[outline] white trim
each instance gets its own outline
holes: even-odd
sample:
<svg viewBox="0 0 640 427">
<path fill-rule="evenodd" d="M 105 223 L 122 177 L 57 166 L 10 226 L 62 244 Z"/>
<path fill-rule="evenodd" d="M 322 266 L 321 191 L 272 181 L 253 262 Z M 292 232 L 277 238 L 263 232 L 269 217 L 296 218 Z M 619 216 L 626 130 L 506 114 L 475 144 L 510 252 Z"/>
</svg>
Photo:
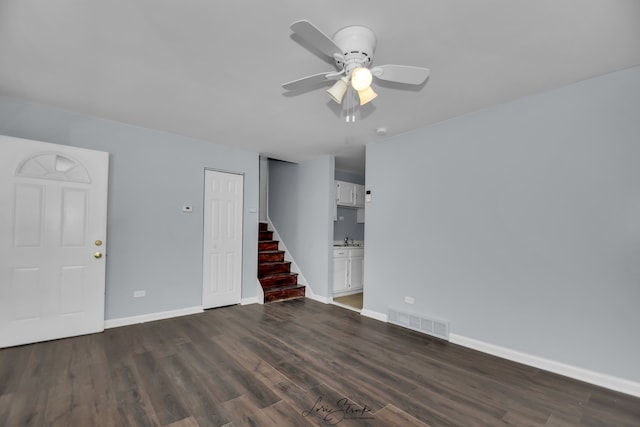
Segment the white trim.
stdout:
<svg viewBox="0 0 640 427">
<path fill-rule="evenodd" d="M 257 290 L 257 297 L 256 295 L 257 300 L 256 303 L 263 305 L 264 303 L 264 290 L 260 282 L 260 278 L 256 278 Z"/>
<path fill-rule="evenodd" d="M 466 337 L 455 334 L 449 334 L 449 342 L 456 344 L 506 359 L 569 377 L 613 390 L 628 394 L 633 396 L 640 397 L 640 383 L 581 368 L 569 365 L 563 363 L 529 354 Z"/>
<path fill-rule="evenodd" d="M 267 223 L 269 227 L 273 232 L 273 240 L 277 240 L 281 246 L 278 250 L 283 250 L 285 253 L 285 260 L 291 262 L 291 272 L 298 274 L 298 284 L 306 286 L 304 287 L 309 288 L 309 284 L 299 268 L 298 267 L 289 250 L 287 249 L 285 244 L 271 220 L 267 212 Z"/>
<path fill-rule="evenodd" d="M 361 311 L 362 310 L 352 306 L 351 306 L 334 301 L 330 304 L 343 308 L 360 313 Z"/>
<path fill-rule="evenodd" d="M 332 298 L 323 297 L 319 295 L 316 295 L 311 288 L 307 285 L 306 284 L 305 291 L 305 298 L 308 298 L 325 304 L 329 304 L 332 303 Z"/>
<path fill-rule="evenodd" d="M 246 298 L 241 299 L 240 305 L 244 305 L 257 304 L 261 303 L 257 295 L 256 297 Z"/>
<path fill-rule="evenodd" d="M 204 312 L 202 306 L 198 306 L 187 308 L 146 314 L 142 315 L 105 320 L 104 327 L 106 329 L 130 325 L 165 319 L 187 315 L 195 314 Z"/>
<path fill-rule="evenodd" d="M 363 293 L 363 288 L 359 288 L 361 289 L 342 291 L 344 292 L 333 293 L 333 298 L 337 298 L 347 296 L 356 294 L 361 293 Z"/>
<path fill-rule="evenodd" d="M 385 314 L 379 313 L 371 310 L 365 309 L 363 308 L 361 311 L 361 315 L 367 317 L 384 322 L 388 322 L 388 316 Z"/>
</svg>

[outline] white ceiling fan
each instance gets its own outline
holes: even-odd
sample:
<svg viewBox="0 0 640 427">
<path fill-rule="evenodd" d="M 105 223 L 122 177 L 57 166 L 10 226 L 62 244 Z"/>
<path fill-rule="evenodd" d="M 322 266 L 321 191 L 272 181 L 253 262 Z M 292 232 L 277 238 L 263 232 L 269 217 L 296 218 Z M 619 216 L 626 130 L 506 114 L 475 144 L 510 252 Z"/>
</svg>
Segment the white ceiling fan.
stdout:
<svg viewBox="0 0 640 427">
<path fill-rule="evenodd" d="M 340 105 L 344 97 L 350 87 L 358 93 L 360 106 L 366 104 L 377 96 L 371 87 L 372 78 L 411 85 L 420 85 L 424 83 L 430 74 L 430 70 L 426 68 L 391 64 L 371 67 L 376 46 L 376 37 L 372 30 L 363 26 L 352 26 L 346 27 L 336 32 L 332 39 L 307 20 L 299 20 L 290 26 L 291 30 L 319 51 L 334 59 L 338 71 L 325 72 L 305 77 L 285 83 L 281 86 L 288 90 L 295 90 L 321 83 L 335 81 L 334 85 L 326 91 L 332 99 Z"/>
</svg>

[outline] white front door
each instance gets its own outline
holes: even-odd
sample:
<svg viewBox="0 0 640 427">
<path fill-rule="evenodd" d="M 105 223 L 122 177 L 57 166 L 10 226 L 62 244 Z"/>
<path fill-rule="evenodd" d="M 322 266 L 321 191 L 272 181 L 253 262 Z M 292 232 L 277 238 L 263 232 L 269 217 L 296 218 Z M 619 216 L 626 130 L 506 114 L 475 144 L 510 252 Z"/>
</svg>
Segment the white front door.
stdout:
<svg viewBox="0 0 640 427">
<path fill-rule="evenodd" d="M 203 274 L 203 294 L 202 303 L 204 309 L 241 303 L 242 270 L 242 234 L 243 212 L 243 175 L 205 170 L 204 221 Z"/>
<path fill-rule="evenodd" d="M 102 331 L 104 327 L 104 310 L 108 153 L 4 136 L 0 136 L 0 348 Z"/>
</svg>

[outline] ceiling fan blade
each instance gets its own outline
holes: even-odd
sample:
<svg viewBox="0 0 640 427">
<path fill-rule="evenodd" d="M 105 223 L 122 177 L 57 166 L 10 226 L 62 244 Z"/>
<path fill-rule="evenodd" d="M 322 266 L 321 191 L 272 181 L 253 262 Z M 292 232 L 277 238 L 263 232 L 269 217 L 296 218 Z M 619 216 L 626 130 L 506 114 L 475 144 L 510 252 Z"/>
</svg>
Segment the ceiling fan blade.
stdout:
<svg viewBox="0 0 640 427">
<path fill-rule="evenodd" d="M 283 89 L 292 90 L 303 88 L 317 84 L 327 82 L 338 79 L 342 72 L 331 72 L 326 72 L 312 75 L 308 76 L 292 81 L 282 84 Z"/>
<path fill-rule="evenodd" d="M 377 66 L 372 68 L 371 71 L 374 76 L 382 80 L 407 84 L 418 85 L 422 84 L 428 77 L 430 73 L 430 70 L 426 68 L 389 64 L 387 65 Z"/>
<path fill-rule="evenodd" d="M 342 54 L 341 50 L 333 41 L 333 40 L 307 20 L 301 20 L 293 23 L 290 27 L 292 31 L 293 31 L 317 49 L 326 55 L 333 58 L 335 54 Z"/>
</svg>

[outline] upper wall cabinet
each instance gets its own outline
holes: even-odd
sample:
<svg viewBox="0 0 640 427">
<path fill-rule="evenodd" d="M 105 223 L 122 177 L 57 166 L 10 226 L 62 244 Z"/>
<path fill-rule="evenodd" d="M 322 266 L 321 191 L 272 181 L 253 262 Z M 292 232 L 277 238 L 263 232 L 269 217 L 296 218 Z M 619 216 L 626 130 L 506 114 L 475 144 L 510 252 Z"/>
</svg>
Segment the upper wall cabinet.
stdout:
<svg viewBox="0 0 640 427">
<path fill-rule="evenodd" d="M 362 185 L 341 181 L 335 180 L 336 188 L 336 204 L 339 206 L 344 206 L 360 208 L 364 208 L 365 200 L 365 187 Z"/>
</svg>

